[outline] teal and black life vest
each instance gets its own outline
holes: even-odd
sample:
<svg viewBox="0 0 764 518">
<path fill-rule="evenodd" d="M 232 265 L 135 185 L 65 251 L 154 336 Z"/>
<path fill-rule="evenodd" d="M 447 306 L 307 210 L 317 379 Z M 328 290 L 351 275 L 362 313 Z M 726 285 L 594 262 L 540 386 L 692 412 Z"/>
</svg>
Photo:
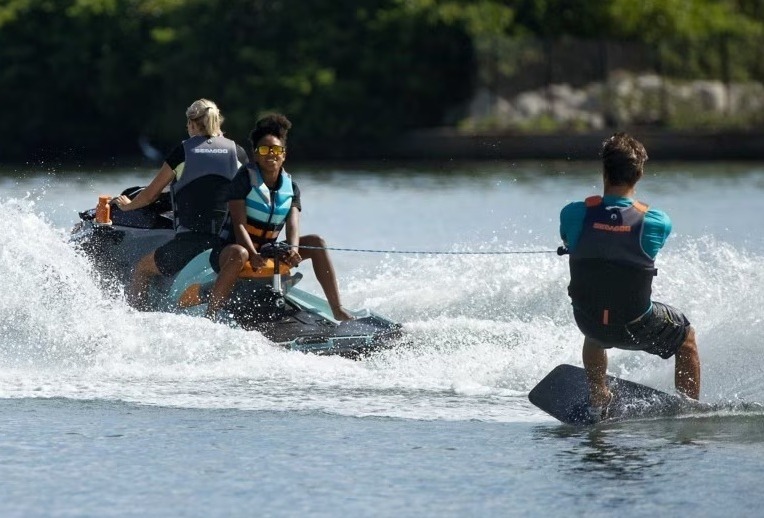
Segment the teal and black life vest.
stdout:
<svg viewBox="0 0 764 518">
<path fill-rule="evenodd" d="M 246 212 L 246 229 L 254 245 L 258 250 L 263 244 L 275 242 L 286 223 L 287 217 L 292 206 L 294 191 L 291 176 L 282 169 L 277 189 L 271 190 L 265 183 L 258 167 L 252 164 L 247 165 L 251 188 L 245 200 Z M 232 231 L 229 220 L 220 236 L 225 240 L 230 240 L 232 236 Z"/>
<path fill-rule="evenodd" d="M 175 172 L 181 176 L 171 185 L 176 231 L 190 231 L 218 234 L 226 213 L 228 188 L 239 167 L 236 143 L 224 137 L 193 136 L 183 142 L 185 161 Z"/>
<path fill-rule="evenodd" d="M 641 202 L 635 202 L 628 206 L 604 206 L 602 197 L 594 196 L 586 199 L 586 211 L 581 235 L 569 259 L 571 281 L 568 290 L 575 310 L 582 311 L 603 325 L 623 325 L 636 319 L 647 311 L 651 304 L 652 281 L 657 272 L 653 259 L 643 250 L 641 241 L 645 215 L 649 207 Z"/>
</svg>

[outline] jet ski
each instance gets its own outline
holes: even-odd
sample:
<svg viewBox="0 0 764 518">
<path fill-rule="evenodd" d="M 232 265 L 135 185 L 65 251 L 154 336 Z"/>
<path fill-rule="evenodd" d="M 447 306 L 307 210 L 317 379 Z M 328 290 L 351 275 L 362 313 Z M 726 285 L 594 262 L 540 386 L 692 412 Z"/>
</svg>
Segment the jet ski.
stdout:
<svg viewBox="0 0 764 518">
<path fill-rule="evenodd" d="M 336 321 L 326 300 L 295 287 L 303 275 L 292 270 L 283 259 L 289 250 L 286 244 L 280 243 L 260 250 L 268 264 L 257 270 L 247 268 L 241 272 L 231 297 L 219 313 L 220 320 L 234 327 L 258 331 L 274 343 L 287 349 L 322 355 L 336 355 L 356 359 L 397 344 L 402 335 L 402 325 L 367 309 L 349 310 L 356 319 L 348 321 Z M 91 261 L 104 286 L 120 289 L 129 283 L 134 265 L 144 256 L 171 239 L 175 234 L 170 193 L 164 193 L 153 204 L 138 210 L 123 212 L 106 196 L 100 196 L 98 206 L 80 213 L 80 222 L 72 229 L 71 240 Z M 146 310 L 174 312 L 202 317 L 205 313 L 208 296 L 217 275 L 209 264 L 210 249 L 193 258 L 175 277 L 156 276 L 150 285 Z M 125 189 L 123 194 L 133 199 L 143 187 Z"/>
</svg>

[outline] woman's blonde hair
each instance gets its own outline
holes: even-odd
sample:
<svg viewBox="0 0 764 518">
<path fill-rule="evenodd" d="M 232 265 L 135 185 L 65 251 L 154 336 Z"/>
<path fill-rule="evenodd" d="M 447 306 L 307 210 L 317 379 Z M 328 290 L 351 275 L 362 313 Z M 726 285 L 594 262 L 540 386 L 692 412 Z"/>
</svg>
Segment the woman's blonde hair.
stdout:
<svg viewBox="0 0 764 518">
<path fill-rule="evenodd" d="M 217 136 L 222 135 L 221 126 L 224 120 L 223 116 L 215 103 L 209 100 L 203 98 L 193 102 L 186 110 L 186 115 L 187 119 L 197 124 L 202 130 L 205 135 L 212 136 Z"/>
</svg>

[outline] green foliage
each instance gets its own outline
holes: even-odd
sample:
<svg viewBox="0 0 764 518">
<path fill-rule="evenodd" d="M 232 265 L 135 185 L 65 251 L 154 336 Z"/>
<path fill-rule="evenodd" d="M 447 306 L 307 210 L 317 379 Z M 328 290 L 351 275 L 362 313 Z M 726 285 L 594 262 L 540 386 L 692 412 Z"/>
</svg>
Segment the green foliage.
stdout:
<svg viewBox="0 0 764 518">
<path fill-rule="evenodd" d="M 582 1 L 558 0 L 510 0 L 508 3 L 515 8 L 517 22 L 516 33 L 520 36 L 532 35 L 547 38 L 555 38 L 565 35 L 587 38 L 608 36 L 609 20 L 607 10 L 607 5 L 614 0 Z"/>
<path fill-rule="evenodd" d="M 295 123 L 294 138 L 303 142 L 306 148 L 323 138 L 362 137 L 374 138 L 417 127 L 441 124 L 448 109 L 465 101 L 471 93 L 474 70 L 472 43 L 467 30 L 482 31 L 492 24 L 476 24 L 478 8 L 466 2 L 463 17 L 452 7 L 434 16 L 439 7 L 411 9 L 394 0 L 337 0 L 330 2 L 303 0 L 258 1 L 246 0 L 13 0 L 0 8 L 0 89 L 18 101 L 5 114 L 20 123 L 25 146 L 15 150 L 27 155 L 38 149 L 53 153 L 108 147 L 116 153 L 134 149 L 137 136 L 144 135 L 166 147 L 184 136 L 184 108 L 199 96 L 216 100 L 226 117 L 225 131 L 241 142 L 260 113 L 275 110 L 284 111 Z M 0 131 L 3 137 L 13 131 L 8 125 Z"/>
<path fill-rule="evenodd" d="M 18 143 L 13 149 L 1 148 L 0 154 L 26 157 L 46 153 L 82 156 L 104 150 L 110 155 L 135 151 L 137 136 L 144 135 L 166 148 L 184 136 L 184 110 L 195 98 L 206 97 L 217 101 L 226 117 L 225 132 L 242 143 L 258 115 L 274 109 L 285 113 L 294 121 L 293 148 L 314 151 L 327 139 L 388 138 L 411 129 L 455 123 L 459 109 L 471 98 L 476 84 L 492 86 L 500 75 L 520 77 L 529 58 L 523 53 L 543 51 L 543 46 L 528 46 L 521 42 L 530 37 L 545 41 L 571 36 L 577 38 L 624 38 L 655 46 L 665 73 L 689 77 L 720 77 L 731 80 L 764 76 L 764 60 L 758 42 L 764 32 L 764 9 L 760 0 L 605 0 L 575 3 L 568 0 L 267 0 L 4 0 L 0 5 L 0 89 L 7 101 L 0 138 Z M 541 119 L 530 124 L 544 132 L 550 122 Z M 733 48 L 752 48 L 750 53 L 733 52 Z"/>
<path fill-rule="evenodd" d="M 6 0 L 5 4 L 0 6 L 0 28 L 7 24 L 17 21 L 19 17 L 25 15 L 27 11 L 28 11 L 34 0 Z"/>
<path fill-rule="evenodd" d="M 398 0 L 398 14 L 395 10 L 389 11 L 391 17 L 399 14 L 419 16 L 423 15 L 429 19 L 430 23 L 442 22 L 452 26 L 463 26 L 470 37 L 489 37 L 502 35 L 511 29 L 514 18 L 514 10 L 503 2 L 491 0 L 445 0 L 441 1 L 433 0 Z"/>
<path fill-rule="evenodd" d="M 723 35 L 750 35 L 761 34 L 762 30 L 761 18 L 755 19 L 747 16 L 728 0 L 644 0 L 637 2 L 630 0 L 612 0 L 609 12 L 612 20 L 618 22 L 616 35 L 632 37 L 655 43 L 668 39 L 677 39 L 694 40 Z"/>
<path fill-rule="evenodd" d="M 655 46 L 662 68 L 661 72 L 677 78 L 718 78 L 726 80 L 747 80 L 756 75 L 761 59 L 759 48 L 764 31 L 764 19 L 760 16 L 750 16 L 761 9 L 761 2 L 754 2 L 723 0 L 646 0 L 638 3 L 627 0 L 611 0 L 610 17 L 618 23 L 614 36 L 636 39 Z M 751 53 L 736 56 L 729 50 L 733 48 L 745 48 L 758 49 Z M 746 4 L 744 10 L 740 4 Z"/>
</svg>

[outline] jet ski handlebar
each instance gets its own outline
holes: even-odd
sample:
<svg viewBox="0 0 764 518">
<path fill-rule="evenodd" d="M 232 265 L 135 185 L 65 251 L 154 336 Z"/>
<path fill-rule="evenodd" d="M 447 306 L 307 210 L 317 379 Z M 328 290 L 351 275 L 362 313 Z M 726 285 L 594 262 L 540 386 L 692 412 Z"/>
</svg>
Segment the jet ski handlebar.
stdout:
<svg viewBox="0 0 764 518">
<path fill-rule="evenodd" d="M 289 254 L 291 247 L 287 242 L 279 242 L 277 243 L 267 243 L 261 246 L 258 252 L 264 258 L 269 258 L 280 261 L 284 260 Z"/>
<path fill-rule="evenodd" d="M 272 259 L 274 263 L 274 272 L 272 280 L 272 289 L 274 293 L 282 294 L 282 284 L 279 263 L 288 257 L 291 247 L 287 242 L 279 242 L 277 243 L 268 243 L 261 246 L 259 252 L 262 257 Z"/>
</svg>

